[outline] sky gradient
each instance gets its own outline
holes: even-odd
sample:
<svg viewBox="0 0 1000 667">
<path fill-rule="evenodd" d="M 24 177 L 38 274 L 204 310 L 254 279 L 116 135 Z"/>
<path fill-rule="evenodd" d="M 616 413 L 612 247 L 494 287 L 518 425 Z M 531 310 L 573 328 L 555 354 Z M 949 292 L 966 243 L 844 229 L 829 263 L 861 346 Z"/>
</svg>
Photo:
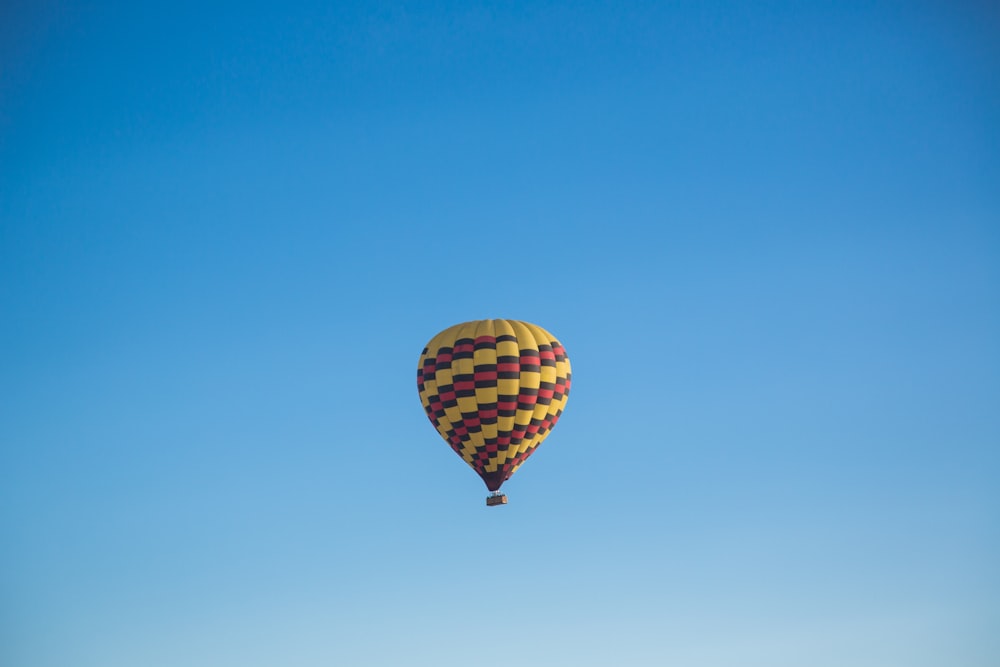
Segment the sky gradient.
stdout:
<svg viewBox="0 0 1000 667">
<path fill-rule="evenodd" d="M 995 667 L 1000 656 L 1000 94 L 1000 14 L 985 3 L 294 3 L 78 3 L 4 2 L 0 22 L 0 664 L 10 667 L 525 666 Z M 505 487 L 510 505 L 486 509 L 484 484 L 437 436 L 416 398 L 416 361 L 425 342 L 450 324 L 489 317 L 529 320 L 554 333 L 573 362 L 573 390 L 561 423 Z"/>
</svg>

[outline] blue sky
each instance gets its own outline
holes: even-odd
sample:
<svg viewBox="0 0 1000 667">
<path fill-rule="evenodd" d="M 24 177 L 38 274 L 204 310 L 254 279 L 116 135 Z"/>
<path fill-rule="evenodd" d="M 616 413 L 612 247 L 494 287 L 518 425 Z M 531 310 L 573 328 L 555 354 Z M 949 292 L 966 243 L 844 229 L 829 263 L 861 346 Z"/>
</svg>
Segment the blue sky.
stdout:
<svg viewBox="0 0 1000 667">
<path fill-rule="evenodd" d="M 0 663 L 14 667 L 414 665 L 538 665 L 987 667 L 1000 655 L 1000 136 L 1000 16 L 984 3 L 295 3 L 84 3 L 6 2 L 0 13 L 0 626 Z M 489 317 L 531 320 L 558 335 L 573 361 L 573 395 L 555 432 L 506 486 L 511 505 L 486 509 L 482 482 L 438 437 L 421 410 L 414 381 L 417 356 L 432 334 L 457 322 Z"/>
</svg>

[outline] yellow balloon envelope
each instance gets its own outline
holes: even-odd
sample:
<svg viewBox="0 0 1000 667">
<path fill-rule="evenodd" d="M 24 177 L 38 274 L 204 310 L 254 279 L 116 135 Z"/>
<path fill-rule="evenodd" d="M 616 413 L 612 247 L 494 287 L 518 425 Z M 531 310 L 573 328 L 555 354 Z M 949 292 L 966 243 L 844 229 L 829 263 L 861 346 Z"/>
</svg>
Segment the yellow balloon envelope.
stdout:
<svg viewBox="0 0 1000 667">
<path fill-rule="evenodd" d="M 482 478 L 493 495 L 487 504 L 505 503 L 506 499 L 497 490 L 535 450 L 548 435 L 561 416 L 569 393 L 571 381 L 570 363 L 564 348 L 554 336 L 537 325 L 515 320 L 493 319 L 468 322 L 450 327 L 433 337 L 421 353 L 417 373 L 418 392 L 426 414 L 441 436 Z"/>
</svg>

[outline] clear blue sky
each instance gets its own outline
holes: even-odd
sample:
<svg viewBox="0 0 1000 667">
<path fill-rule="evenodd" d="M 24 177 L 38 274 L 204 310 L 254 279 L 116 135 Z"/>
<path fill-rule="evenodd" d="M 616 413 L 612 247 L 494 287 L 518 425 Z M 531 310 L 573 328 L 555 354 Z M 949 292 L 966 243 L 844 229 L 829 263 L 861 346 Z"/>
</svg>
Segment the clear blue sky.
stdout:
<svg viewBox="0 0 1000 667">
<path fill-rule="evenodd" d="M 986 2 L 704 3 L 700 2 L 122 3 L 15 0 L 0 8 L 0 658 L 3 667 L 541 666 L 995 667 L 1000 654 L 1000 14 Z M 446 325 L 490 316 L 534 321 L 562 339 L 574 365 L 573 395 L 555 432 L 507 485 L 509 507 L 485 508 L 485 486 L 436 435 L 416 398 L 415 365 L 424 343 Z"/>
</svg>

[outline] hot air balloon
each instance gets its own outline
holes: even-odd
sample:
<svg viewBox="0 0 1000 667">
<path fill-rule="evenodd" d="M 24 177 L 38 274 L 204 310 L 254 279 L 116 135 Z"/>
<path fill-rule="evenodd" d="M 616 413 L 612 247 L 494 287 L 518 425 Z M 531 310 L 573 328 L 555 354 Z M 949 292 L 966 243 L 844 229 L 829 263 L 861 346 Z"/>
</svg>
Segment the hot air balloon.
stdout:
<svg viewBox="0 0 1000 667">
<path fill-rule="evenodd" d="M 499 488 L 524 462 L 550 433 L 562 414 L 567 401 L 571 382 L 570 362 L 563 347 L 553 335 L 537 325 L 515 320 L 491 319 L 457 324 L 442 331 L 432 338 L 420 355 L 417 372 L 418 392 L 426 414 L 442 438 L 483 480 L 491 493 L 487 498 L 487 506 L 506 504 L 507 498 Z"/>
</svg>

